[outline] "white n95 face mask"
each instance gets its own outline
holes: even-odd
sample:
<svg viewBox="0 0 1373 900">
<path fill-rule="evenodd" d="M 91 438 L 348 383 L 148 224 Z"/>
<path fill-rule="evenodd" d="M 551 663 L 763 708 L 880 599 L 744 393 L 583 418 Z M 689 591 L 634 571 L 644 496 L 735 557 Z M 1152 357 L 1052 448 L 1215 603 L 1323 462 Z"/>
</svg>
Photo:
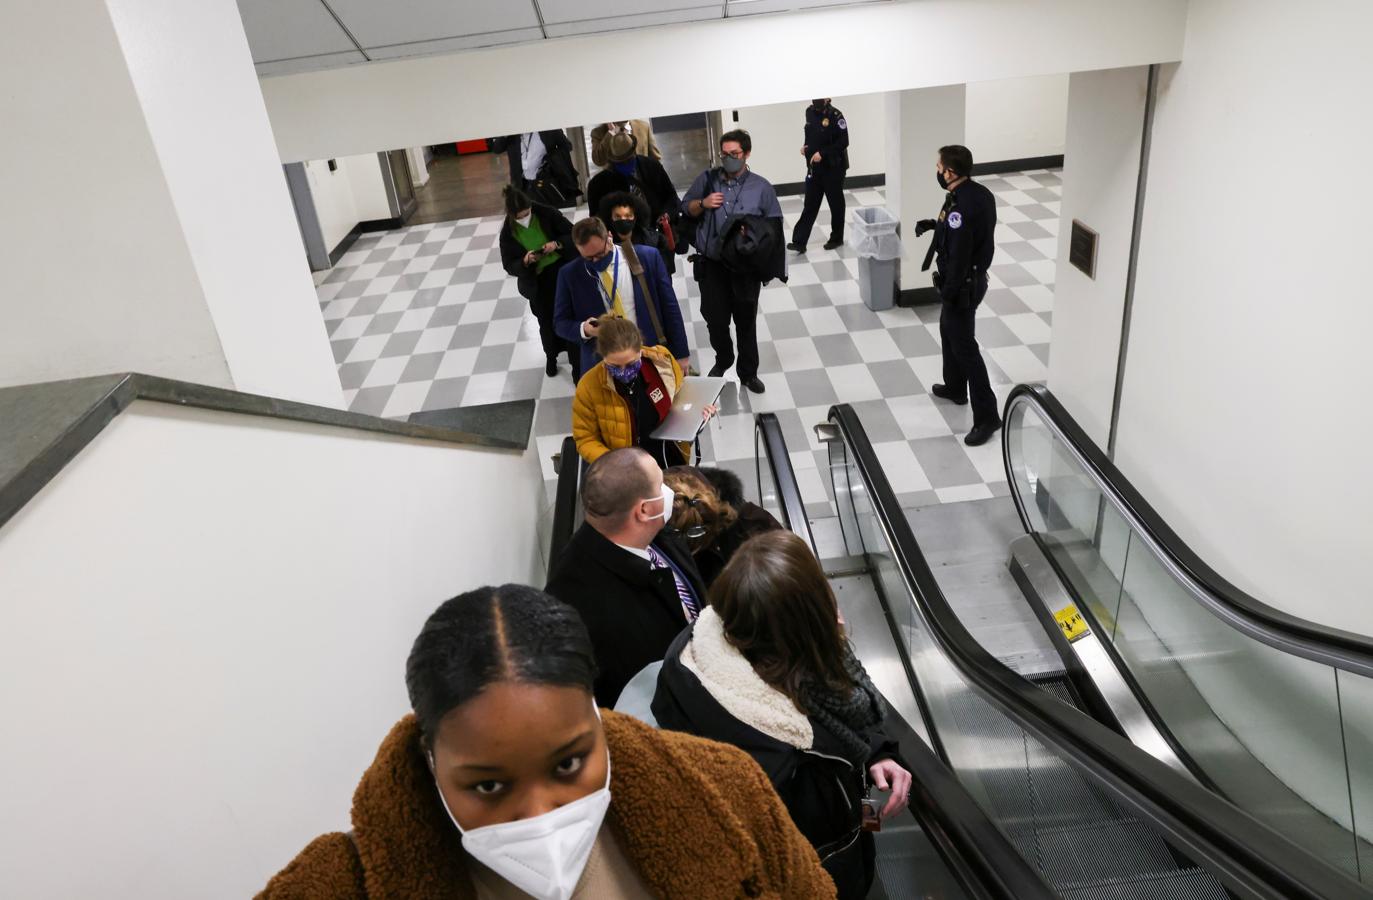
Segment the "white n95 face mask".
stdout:
<svg viewBox="0 0 1373 900">
<path fill-rule="evenodd" d="M 610 803 L 610 775 L 608 759 L 605 787 L 584 797 L 533 818 L 463 830 L 451 813 L 440 792 L 440 802 L 461 834 L 463 848 L 473 857 L 519 889 L 540 900 L 569 900 L 585 868 Z"/>
<path fill-rule="evenodd" d="M 665 525 L 670 522 L 672 516 L 675 499 L 675 493 L 665 482 L 661 488 L 660 496 L 663 501 L 663 508 L 660 515 Z M 657 498 L 647 498 L 642 502 L 651 502 Z"/>
</svg>

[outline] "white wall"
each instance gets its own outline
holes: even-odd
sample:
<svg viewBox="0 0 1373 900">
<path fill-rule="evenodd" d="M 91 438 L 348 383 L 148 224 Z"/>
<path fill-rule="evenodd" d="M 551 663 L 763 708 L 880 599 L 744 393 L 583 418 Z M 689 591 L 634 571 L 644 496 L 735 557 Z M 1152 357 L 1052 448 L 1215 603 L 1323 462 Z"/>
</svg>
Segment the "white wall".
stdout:
<svg viewBox="0 0 1373 900">
<path fill-rule="evenodd" d="M 1366 210 L 1373 208 L 1373 182 L 1356 177 L 1373 143 L 1373 117 L 1354 113 L 1353 98 L 1373 80 L 1365 39 L 1373 28 L 1373 7 L 1361 0 L 1327 0 L 1297 8 L 1277 1 L 1192 0 L 1184 65 L 1165 70 L 1155 125 L 1117 450 L 1118 464 L 1202 556 L 1249 593 L 1294 614 L 1373 635 L 1373 605 L 1368 602 L 1367 562 L 1372 545 L 1373 467 L 1369 466 L 1370 420 L 1363 412 L 1373 308 L 1360 269 L 1373 237 Z"/>
<path fill-rule="evenodd" d="M 964 139 L 980 162 L 1064 154 L 1069 75 L 1059 74 L 967 84 Z M 721 111 L 724 130 L 736 127 L 747 129 L 755 142 L 750 166 L 776 183 L 804 181 L 805 165 L 799 152 L 808 98 L 789 102 L 756 107 L 728 108 Z M 882 93 L 832 98 L 832 103 L 844 113 L 850 127 L 850 176 L 886 174 L 888 163 L 885 146 L 886 111 Z"/>
<path fill-rule="evenodd" d="M 209 0 L 181 4 L 158 0 L 106 0 L 179 220 L 235 386 L 241 390 L 337 407 L 342 406 L 342 394 L 293 210 L 235 0 Z M 83 142 L 93 154 L 106 140 L 90 129 Z"/>
<path fill-rule="evenodd" d="M 973 151 L 976 162 L 988 162 L 1064 154 L 1070 76 L 1062 74 L 969 83 L 967 87 L 967 146 Z"/>
<path fill-rule="evenodd" d="M 918 269 L 931 237 L 915 239 L 912 232 L 914 222 L 937 214 L 946 194 L 933 177 L 939 146 L 962 142 L 966 116 L 966 86 L 961 85 L 894 92 L 885 96 L 888 169 L 887 173 L 886 206 L 901 222 L 903 263 L 898 266 L 898 288 L 905 290 L 931 287 L 930 273 Z"/>
<path fill-rule="evenodd" d="M 728 108 L 721 111 L 723 129 L 743 128 L 749 131 L 754 146 L 749 166 L 774 183 L 800 182 L 805 180 L 805 161 L 800 152 L 804 137 L 805 111 L 811 101 L 804 99 L 792 102 L 734 109 Z M 881 93 L 832 98 L 832 104 L 843 112 L 850 129 L 849 176 L 883 174 L 886 168 L 885 143 L 885 110 Z M 733 119 L 737 112 L 738 122 Z"/>
<path fill-rule="evenodd" d="M 351 183 L 359 221 L 392 218 L 391 211 L 380 161 L 375 153 L 339 158 L 340 169 L 345 172 Z"/>
<path fill-rule="evenodd" d="M 647 28 L 616 44 L 617 63 L 632 71 L 659 71 L 663 60 L 691 59 L 690 77 L 630 79 L 611 90 L 562 91 L 555 106 L 528 101 L 545 93 L 549 73 L 569 72 L 604 53 L 603 34 L 429 57 L 373 63 L 326 71 L 263 78 L 262 87 L 283 162 L 295 161 L 606 120 L 632 108 L 664 115 L 720 108 L 723 97 L 743 108 L 794 101 L 820 95 L 843 96 L 1149 63 L 1180 59 L 1187 0 L 1045 0 L 1030 4 L 1020 0 L 925 0 Z M 748 47 L 747 77 L 734 65 L 718 65 L 723 56 L 685 48 L 733 48 Z M 797 49 L 824 41 L 825 66 L 798 66 Z"/>
<path fill-rule="evenodd" d="M 59 28 L 51 4 L 7 5 L 0 33 L 0 69 L 10 87 L 0 92 L 0 191 L 6 212 L 0 225 L 0 387 L 132 369 L 225 387 L 233 385 L 164 175 L 120 47 L 103 3 L 86 2 L 66 8 Z"/>
<path fill-rule="evenodd" d="M 7 896 L 34 898 L 249 897 L 319 832 L 348 828 L 352 792 L 389 726 L 409 709 L 403 680 L 406 655 L 423 619 L 444 599 L 485 583 L 541 583 L 544 572 L 534 526 L 543 487 L 535 452 L 490 451 L 138 402 L 118 418 L 0 532 L 0 713 L 7 737 L 0 744 L 0 881 Z"/>
<path fill-rule="evenodd" d="M 327 250 L 332 251 L 357 224 L 363 221 L 392 218 L 377 154 L 336 158 L 336 170 L 330 171 L 326 160 L 306 161 L 305 166 L 315 207 Z"/>
<path fill-rule="evenodd" d="M 1072 74 L 1066 130 L 1069 163 L 1064 170 L 1060 221 L 1047 223 L 1058 228 L 1057 272 L 1053 294 L 1053 324 L 1048 385 L 1090 437 L 1103 448 L 1107 446 L 1113 405 L 1139 169 L 1148 69 L 1141 67 Z M 1095 280 L 1068 263 L 1071 223 L 1075 218 L 1099 233 Z"/>
<path fill-rule="evenodd" d="M 326 250 L 333 251 L 359 221 L 351 181 L 346 170 L 341 166 L 331 171 L 326 160 L 312 160 L 304 163 L 312 199 L 321 230 Z"/>
</svg>

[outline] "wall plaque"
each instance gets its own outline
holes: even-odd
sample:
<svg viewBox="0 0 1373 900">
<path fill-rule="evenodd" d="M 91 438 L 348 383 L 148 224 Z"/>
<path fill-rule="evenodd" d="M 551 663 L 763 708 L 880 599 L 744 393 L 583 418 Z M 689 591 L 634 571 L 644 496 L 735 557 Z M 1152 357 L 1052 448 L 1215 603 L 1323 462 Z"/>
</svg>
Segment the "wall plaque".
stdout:
<svg viewBox="0 0 1373 900">
<path fill-rule="evenodd" d="M 1097 254 L 1098 233 L 1076 219 L 1072 221 L 1069 254 L 1069 262 L 1089 277 L 1094 279 Z"/>
</svg>

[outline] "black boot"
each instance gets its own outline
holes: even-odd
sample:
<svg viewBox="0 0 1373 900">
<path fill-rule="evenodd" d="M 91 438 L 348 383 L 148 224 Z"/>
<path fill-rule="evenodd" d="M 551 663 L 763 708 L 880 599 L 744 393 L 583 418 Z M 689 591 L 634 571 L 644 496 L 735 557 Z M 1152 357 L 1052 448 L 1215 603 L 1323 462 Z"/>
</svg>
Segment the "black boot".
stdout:
<svg viewBox="0 0 1373 900">
<path fill-rule="evenodd" d="M 987 442 L 1002 425 L 1000 417 L 985 423 L 975 425 L 965 438 L 964 443 L 969 446 L 978 446 Z"/>
<path fill-rule="evenodd" d="M 966 405 L 968 401 L 966 396 L 959 397 L 952 394 L 952 392 L 942 383 L 932 384 L 929 392 L 935 397 L 949 401 L 957 405 Z"/>
</svg>

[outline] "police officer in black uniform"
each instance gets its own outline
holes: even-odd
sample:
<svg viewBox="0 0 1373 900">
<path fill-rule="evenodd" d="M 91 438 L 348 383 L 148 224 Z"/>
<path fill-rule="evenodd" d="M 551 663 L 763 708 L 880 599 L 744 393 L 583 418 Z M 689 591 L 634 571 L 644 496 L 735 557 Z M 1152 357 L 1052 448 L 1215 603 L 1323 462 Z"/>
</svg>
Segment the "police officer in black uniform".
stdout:
<svg viewBox="0 0 1373 900">
<path fill-rule="evenodd" d="M 849 142 L 848 125 L 841 112 L 830 104 L 829 98 L 817 98 L 806 111 L 805 142 L 800 152 L 808 160 L 803 212 L 796 225 L 788 249 L 804 254 L 810 233 L 818 213 L 822 196 L 827 200 L 831 214 L 830 240 L 823 245 L 826 250 L 835 249 L 843 243 L 845 202 L 843 183 L 849 163 L 847 150 Z"/>
<path fill-rule="evenodd" d="M 921 270 L 928 270 L 932 259 L 938 259 L 934 280 L 942 301 L 940 321 L 944 382 L 931 386 L 932 395 L 962 406 L 971 398 L 974 425 L 963 441 L 972 447 L 985 443 L 1002 424 L 984 361 L 975 338 L 975 310 L 988 291 L 987 273 L 994 254 L 995 202 L 992 192 L 970 178 L 974 158 L 966 146 L 951 145 L 939 149 L 936 176 L 941 186 L 948 192 L 938 218 L 918 221 L 914 230 L 917 237 L 932 229 L 935 234 Z"/>
</svg>

